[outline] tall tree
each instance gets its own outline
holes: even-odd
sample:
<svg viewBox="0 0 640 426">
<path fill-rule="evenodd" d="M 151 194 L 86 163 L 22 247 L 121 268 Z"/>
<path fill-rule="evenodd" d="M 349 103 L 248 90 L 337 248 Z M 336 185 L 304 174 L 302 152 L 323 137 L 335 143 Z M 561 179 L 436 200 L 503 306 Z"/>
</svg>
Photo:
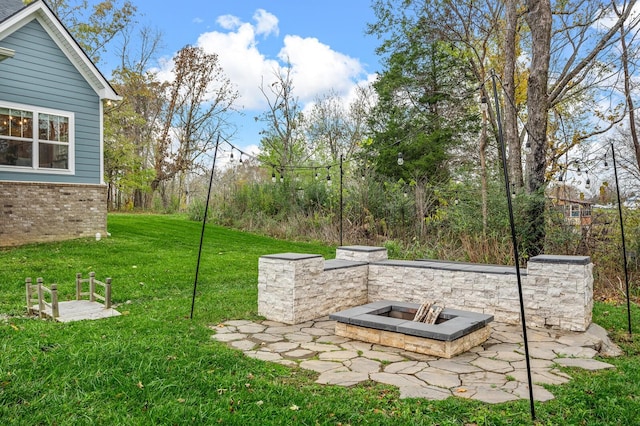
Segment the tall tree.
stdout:
<svg viewBox="0 0 640 426">
<path fill-rule="evenodd" d="M 168 87 L 167 102 L 161 129 L 155 144 L 154 161 L 155 176 L 151 186 L 153 191 L 160 189 L 164 206 L 168 206 L 168 200 L 162 184 L 193 169 L 199 157 L 212 148 L 217 133 L 229 130 L 227 116 L 232 110 L 238 95 L 231 82 L 224 74 L 217 54 L 213 53 L 209 54 L 199 47 L 186 46 L 179 51 L 174 58 L 174 79 Z"/>
<path fill-rule="evenodd" d="M 321 151 L 318 159 L 324 157 L 329 158 L 331 162 L 337 163 L 342 155 L 345 159 L 351 158 L 363 140 L 365 131 L 366 117 L 368 110 L 368 101 L 366 97 L 369 93 L 366 88 L 358 88 L 356 97 L 350 105 L 334 91 L 317 97 L 305 119 L 305 126 L 307 130 L 309 143 L 314 145 L 314 152 Z"/>
<path fill-rule="evenodd" d="M 424 218 L 432 213 L 430 200 L 434 185 L 440 183 L 449 177 L 448 162 L 454 153 L 463 154 L 471 135 L 476 133 L 477 115 L 469 113 L 468 105 L 473 101 L 474 91 L 465 91 L 470 77 L 463 65 L 464 61 L 449 44 L 434 38 L 425 37 L 424 28 L 416 28 L 411 25 L 405 29 L 409 43 L 394 47 L 385 61 L 386 68 L 374 86 L 378 95 L 378 104 L 372 114 L 373 142 L 366 148 L 375 152 L 375 167 L 381 173 L 389 177 L 411 183 L 415 186 L 417 222 L 420 230 L 424 231 Z M 396 163 L 400 152 L 405 163 L 400 168 Z"/>
<path fill-rule="evenodd" d="M 623 25 L 620 26 L 620 50 L 621 54 L 620 59 L 623 76 L 623 91 L 628 112 L 629 128 L 629 133 L 632 145 L 634 149 L 635 159 L 638 167 L 640 170 L 640 144 L 639 137 L 637 133 L 636 118 L 636 111 L 633 99 L 631 67 L 632 61 L 630 57 L 630 50 L 628 38 L 629 36 L 629 30 L 637 26 L 640 21 L 636 20 L 627 26 Z M 614 10 L 618 19 L 626 8 L 624 4 L 620 8 L 614 3 Z M 633 37 L 631 37 L 631 43 L 633 43 Z"/>
<path fill-rule="evenodd" d="M 105 108 L 105 166 L 106 180 L 110 187 L 110 199 L 111 203 L 124 197 L 126 202 L 133 202 L 133 207 L 142 209 L 151 207 L 151 182 L 156 174 L 153 165 L 153 141 L 159 130 L 161 113 L 165 104 L 165 95 L 166 83 L 160 82 L 154 72 L 147 71 L 160 43 L 161 34 L 144 27 L 134 35 L 133 29 L 123 32 L 123 42 L 119 51 L 120 65 L 113 73 L 112 84 L 123 100 Z"/>
<path fill-rule="evenodd" d="M 294 94 L 294 86 L 291 74 L 291 66 L 273 71 L 274 80 L 269 83 L 261 82 L 260 90 L 266 100 L 268 108 L 261 116 L 254 117 L 256 121 L 261 121 L 265 127 L 261 132 L 261 142 L 262 152 L 260 157 L 263 162 L 271 165 L 282 174 L 288 169 L 305 164 L 312 155 L 307 148 L 304 133 L 304 118 L 298 99 Z"/>
<path fill-rule="evenodd" d="M 550 110 L 584 92 L 585 87 L 592 87 L 592 80 L 599 77 L 598 60 L 613 43 L 616 35 L 628 17 L 635 4 L 635 0 L 630 0 L 625 10 L 617 18 L 613 25 L 600 34 L 594 34 L 594 27 L 598 20 L 604 17 L 610 8 L 602 8 L 601 3 L 584 0 L 576 2 L 555 2 L 558 29 L 552 36 L 553 14 L 550 0 L 526 0 L 527 12 L 525 17 L 531 32 L 531 60 L 530 64 L 527 97 L 527 122 L 526 126 L 531 147 L 531 153 L 527 158 L 526 189 L 530 197 L 526 212 L 526 244 L 525 249 L 528 255 L 535 255 L 543 251 L 545 231 L 544 212 L 544 192 L 549 152 L 548 123 Z M 554 70 L 554 78 L 550 85 L 549 71 Z"/>
</svg>

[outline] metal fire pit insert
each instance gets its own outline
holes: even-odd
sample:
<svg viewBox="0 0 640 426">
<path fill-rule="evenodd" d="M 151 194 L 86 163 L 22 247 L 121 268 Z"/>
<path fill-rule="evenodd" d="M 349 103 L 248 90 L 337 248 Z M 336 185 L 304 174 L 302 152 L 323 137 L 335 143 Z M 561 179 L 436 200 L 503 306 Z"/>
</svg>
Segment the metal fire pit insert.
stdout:
<svg viewBox="0 0 640 426">
<path fill-rule="evenodd" d="M 480 344 L 488 339 L 490 332 L 489 324 L 493 319 L 492 315 L 447 308 L 443 310 L 435 325 L 412 321 L 414 315 L 421 305 L 413 303 L 390 301 L 379 301 L 341 311 L 330 315 L 330 319 L 336 320 L 336 334 L 341 336 L 378 344 L 395 347 L 415 352 L 449 358 Z"/>
</svg>

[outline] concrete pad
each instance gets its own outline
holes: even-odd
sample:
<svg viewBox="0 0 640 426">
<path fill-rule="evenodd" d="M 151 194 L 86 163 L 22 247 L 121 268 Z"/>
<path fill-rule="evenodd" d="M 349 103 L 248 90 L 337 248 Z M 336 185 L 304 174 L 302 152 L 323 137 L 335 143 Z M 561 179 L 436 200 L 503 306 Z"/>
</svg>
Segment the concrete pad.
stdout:
<svg viewBox="0 0 640 426">
<path fill-rule="evenodd" d="M 326 343 L 304 342 L 300 344 L 300 348 L 310 350 L 316 352 L 322 352 L 341 351 L 342 349 L 340 346 L 332 344 Z"/>
<path fill-rule="evenodd" d="M 228 333 L 232 333 L 237 331 L 237 328 L 234 326 L 228 326 L 225 324 L 220 324 L 216 325 L 207 327 L 214 331 L 218 334 Z"/>
<path fill-rule="evenodd" d="M 471 373 L 483 371 L 482 369 L 478 367 L 473 365 L 455 362 L 445 359 L 442 359 L 428 363 L 431 365 L 429 366 L 452 372 L 461 374 L 466 373 Z"/>
<path fill-rule="evenodd" d="M 503 374 L 486 371 L 480 371 L 480 372 L 460 374 L 459 376 L 463 386 L 467 386 L 490 385 L 502 386 L 508 381 L 505 375 Z"/>
<path fill-rule="evenodd" d="M 342 348 L 350 350 L 363 351 L 369 351 L 371 350 L 373 345 L 370 343 L 359 341 L 353 341 L 353 340 L 340 345 Z"/>
<path fill-rule="evenodd" d="M 469 398 L 475 400 L 491 404 L 501 403 L 522 399 L 517 396 L 511 393 L 504 391 L 500 389 L 488 387 L 476 387 L 476 392 Z"/>
<path fill-rule="evenodd" d="M 471 362 L 471 364 L 479 367 L 487 371 L 498 373 L 508 373 L 515 370 L 508 361 L 497 360 L 488 358 L 481 357 Z"/>
<path fill-rule="evenodd" d="M 520 361 L 525 359 L 525 355 L 514 351 L 509 352 L 503 351 L 498 351 L 495 356 L 495 360 L 496 359 L 509 362 L 515 362 Z M 482 355 L 481 352 L 480 355 Z"/>
<path fill-rule="evenodd" d="M 529 387 L 527 383 L 520 382 L 516 381 L 511 381 L 506 384 L 503 389 L 517 396 L 521 399 L 529 399 Z M 554 395 L 543 387 L 538 385 L 534 384 L 533 389 L 533 397 L 534 401 L 541 402 L 545 402 L 556 398 Z"/>
<path fill-rule="evenodd" d="M 551 349 L 539 348 L 533 347 L 529 347 L 529 354 L 530 358 L 535 358 L 540 359 L 551 360 L 557 357 L 556 353 Z M 524 355 L 526 355 L 523 347 L 519 352 Z"/>
<path fill-rule="evenodd" d="M 233 348 L 245 351 L 249 350 L 253 350 L 256 346 L 255 342 L 248 340 L 244 339 L 242 340 L 237 340 L 230 342 L 230 344 Z"/>
<path fill-rule="evenodd" d="M 412 375 L 400 374 L 395 374 L 383 372 L 378 373 L 373 373 L 368 376 L 373 380 L 380 383 L 401 387 L 422 386 L 426 386 L 426 383 Z"/>
<path fill-rule="evenodd" d="M 430 366 L 426 362 L 410 361 L 398 361 L 385 366 L 384 371 L 388 373 L 414 374 Z"/>
<path fill-rule="evenodd" d="M 315 355 L 315 352 L 309 350 L 303 349 L 297 349 L 281 354 L 284 356 L 295 359 L 302 359 L 309 358 Z"/>
<path fill-rule="evenodd" d="M 337 351 L 323 352 L 319 354 L 318 359 L 323 360 L 342 361 L 351 359 L 356 358 L 359 356 L 357 352 L 344 350 L 339 350 Z"/>
<path fill-rule="evenodd" d="M 351 371 L 363 373 L 376 373 L 380 371 L 382 364 L 379 362 L 365 358 L 357 357 L 343 362 L 343 365 L 351 370 Z"/>
<path fill-rule="evenodd" d="M 310 334 L 308 335 L 315 336 L 326 336 L 334 334 L 333 330 L 328 330 L 320 328 L 303 328 L 299 330 L 301 331 L 299 332 Z"/>
<path fill-rule="evenodd" d="M 519 343 L 498 343 L 500 344 L 486 345 L 485 346 L 486 351 L 504 352 L 513 352 L 520 353 L 523 347 L 523 345 Z"/>
<path fill-rule="evenodd" d="M 260 333 L 256 333 L 258 334 L 253 334 L 253 338 L 259 341 L 267 343 L 271 343 L 281 341 L 283 340 L 283 336 L 273 335 L 274 334 Z"/>
<path fill-rule="evenodd" d="M 361 356 L 371 359 L 386 362 L 397 362 L 405 360 L 403 357 L 397 354 L 370 350 L 362 351 Z"/>
<path fill-rule="evenodd" d="M 217 340 L 221 342 L 231 342 L 231 341 L 244 339 L 248 336 L 247 335 L 242 333 L 227 333 L 223 334 L 215 334 L 211 336 L 212 339 Z"/>
<path fill-rule="evenodd" d="M 586 347 L 568 346 L 564 346 L 554 351 L 560 356 L 558 357 L 581 358 L 593 358 L 598 355 L 597 351 L 591 348 Z"/>
<path fill-rule="evenodd" d="M 283 359 L 281 355 L 276 353 L 264 351 L 246 351 L 244 352 L 246 356 L 264 361 L 278 361 Z"/>
<path fill-rule="evenodd" d="M 532 380 L 534 384 L 560 385 L 568 382 L 570 380 L 565 377 L 551 373 L 550 371 L 532 371 Z M 527 374 L 526 370 L 517 370 L 509 374 L 512 377 L 517 381 L 528 383 Z"/>
<path fill-rule="evenodd" d="M 349 339 L 344 337 L 338 336 L 331 334 L 333 335 L 322 336 L 318 337 L 315 341 L 318 343 L 329 343 L 338 345 L 344 343 L 348 342 L 351 340 Z"/>
<path fill-rule="evenodd" d="M 237 327 L 238 332 L 242 333 L 251 334 L 262 333 L 266 328 L 267 327 L 257 324 L 252 324 L 248 325 L 241 325 Z"/>
<path fill-rule="evenodd" d="M 369 375 L 365 373 L 346 371 L 339 371 L 331 370 L 333 371 L 328 371 L 321 374 L 315 382 L 321 384 L 326 384 L 343 386 L 347 387 L 351 386 L 356 385 L 369 379 Z"/>
<path fill-rule="evenodd" d="M 270 326 L 276 327 L 281 326 L 285 326 L 287 325 L 281 322 L 269 320 L 265 320 L 260 323 L 268 327 L 272 327 Z M 227 323 L 228 324 L 230 321 L 227 322 Z"/>
<path fill-rule="evenodd" d="M 560 365 L 567 367 L 575 367 L 592 371 L 595 371 L 603 369 L 615 368 L 615 366 L 611 364 L 596 360 L 592 359 L 572 358 L 558 358 L 553 361 Z"/>
<path fill-rule="evenodd" d="M 287 340 L 294 342 L 300 342 L 300 343 L 313 341 L 313 337 L 308 334 L 299 332 L 295 332 L 297 333 L 286 334 L 282 337 Z"/>
<path fill-rule="evenodd" d="M 443 400 L 451 396 L 452 396 L 451 391 L 431 386 L 403 386 L 399 388 L 400 392 L 400 399 L 411 398 L 424 398 L 430 400 Z"/>
<path fill-rule="evenodd" d="M 458 374 L 430 367 L 420 372 L 415 374 L 416 377 L 428 384 L 437 387 L 450 389 L 453 388 L 460 387 L 462 383 L 458 375 Z"/>
<path fill-rule="evenodd" d="M 271 343 L 266 346 L 271 351 L 280 353 L 283 352 L 288 352 L 293 350 L 299 347 L 299 343 L 295 342 L 280 341 L 280 342 Z"/>
<path fill-rule="evenodd" d="M 300 363 L 300 367 L 306 369 L 321 373 L 328 371 L 333 370 L 340 368 L 343 371 L 347 371 L 341 362 L 336 362 L 328 361 L 312 360 L 308 360 Z"/>
<path fill-rule="evenodd" d="M 314 323 L 314 328 L 318 328 L 327 330 L 333 333 L 334 328 L 335 330 L 335 325 L 336 321 L 331 320 L 330 321 L 328 315 L 326 318 L 327 319 L 317 320 Z"/>
<path fill-rule="evenodd" d="M 535 359 L 530 359 L 529 363 L 532 370 L 542 370 L 546 369 L 549 370 L 553 368 L 554 364 L 553 360 Z M 522 359 L 521 361 L 511 362 L 511 364 L 515 370 L 526 370 L 526 360 Z"/>
<path fill-rule="evenodd" d="M 300 327 L 299 326 L 291 325 L 285 325 L 283 326 L 276 326 L 268 327 L 264 330 L 263 331 L 269 334 L 278 335 L 282 335 L 299 332 L 300 331 Z"/>
<path fill-rule="evenodd" d="M 252 321 L 244 320 L 232 320 L 230 321 L 226 321 L 225 323 L 226 325 L 235 326 L 249 325 L 254 324 Z"/>
</svg>

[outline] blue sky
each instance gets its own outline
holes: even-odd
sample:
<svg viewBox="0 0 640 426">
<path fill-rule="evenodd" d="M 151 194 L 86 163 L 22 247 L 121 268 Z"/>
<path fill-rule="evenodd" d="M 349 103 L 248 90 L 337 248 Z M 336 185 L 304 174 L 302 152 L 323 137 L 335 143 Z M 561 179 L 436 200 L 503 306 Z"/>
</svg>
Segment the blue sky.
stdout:
<svg viewBox="0 0 640 426">
<path fill-rule="evenodd" d="M 356 85 L 371 80 L 380 67 L 374 51 L 380 42 L 374 37 L 365 35 L 366 25 L 375 21 L 369 0 L 181 0 L 168 7 L 156 0 L 134 0 L 138 10 L 140 25 L 159 30 L 163 35 L 163 46 L 159 53 L 158 69 L 162 78 L 170 79 L 172 64 L 169 60 L 175 52 L 187 44 L 203 47 L 206 51 L 217 53 L 227 76 L 241 93 L 237 105 L 243 108 L 246 117 L 235 119 L 238 131 L 231 142 L 246 152 L 255 152 L 259 143 L 258 126 L 253 120 L 254 116 L 266 110 L 265 98 L 259 90 L 262 78 L 273 81 L 273 69 L 284 65 L 287 57 L 291 60 L 295 95 L 304 106 L 318 95 L 332 90 L 348 99 Z"/>
</svg>

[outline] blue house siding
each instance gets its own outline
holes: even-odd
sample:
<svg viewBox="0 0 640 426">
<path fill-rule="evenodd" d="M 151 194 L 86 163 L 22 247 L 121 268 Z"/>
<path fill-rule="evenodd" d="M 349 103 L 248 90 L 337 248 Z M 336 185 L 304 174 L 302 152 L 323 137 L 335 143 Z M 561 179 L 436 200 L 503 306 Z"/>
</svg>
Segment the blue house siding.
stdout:
<svg viewBox="0 0 640 426">
<path fill-rule="evenodd" d="M 16 172 L 0 171 L 0 180 L 31 182 L 50 182 L 88 184 L 99 184 L 103 181 L 100 172 L 100 98 L 40 24 L 34 20 L 2 40 L 3 47 L 15 50 L 15 56 L 11 59 L 0 62 L 0 100 L 30 106 L 73 112 L 75 117 L 75 173 L 71 175 L 64 174 Z"/>
</svg>

